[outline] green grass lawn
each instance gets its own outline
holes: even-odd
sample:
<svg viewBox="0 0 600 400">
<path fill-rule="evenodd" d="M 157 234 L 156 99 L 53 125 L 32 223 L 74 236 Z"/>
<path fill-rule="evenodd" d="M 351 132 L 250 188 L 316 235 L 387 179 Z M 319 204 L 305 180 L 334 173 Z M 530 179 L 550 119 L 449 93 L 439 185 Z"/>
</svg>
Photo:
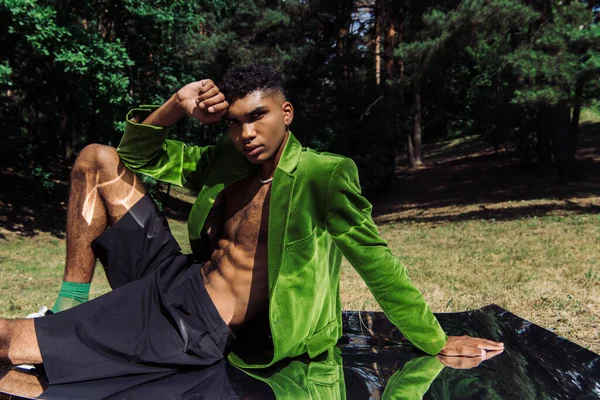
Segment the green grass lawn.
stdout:
<svg viewBox="0 0 600 400">
<path fill-rule="evenodd" d="M 38 310 L 41 305 L 51 308 L 61 283 L 64 269 L 65 249 L 65 240 L 58 239 L 47 233 L 42 232 L 33 237 L 22 237 L 7 231 L 4 239 L 0 239 L 0 288 L 2 295 L 0 299 L 0 316 L 11 317 L 20 317 Z M 110 290 L 102 267 L 98 262 L 90 293 L 90 298 L 96 297 Z M 185 223 L 171 220 L 170 225 L 174 235 L 180 244 L 184 252 L 191 252 L 187 238 L 187 229 Z"/>
</svg>

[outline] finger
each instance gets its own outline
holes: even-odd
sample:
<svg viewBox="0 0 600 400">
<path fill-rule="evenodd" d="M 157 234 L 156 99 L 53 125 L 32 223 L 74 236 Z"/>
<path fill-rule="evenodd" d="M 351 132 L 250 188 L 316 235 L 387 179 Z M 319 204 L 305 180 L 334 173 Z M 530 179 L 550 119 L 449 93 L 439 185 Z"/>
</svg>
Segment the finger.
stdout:
<svg viewBox="0 0 600 400">
<path fill-rule="evenodd" d="M 214 96 L 202 101 L 202 102 L 206 108 L 213 106 L 222 102 L 225 101 L 225 96 L 221 93 L 219 93 Z"/>
<path fill-rule="evenodd" d="M 485 350 L 479 348 L 475 346 L 468 346 L 463 344 L 459 346 L 452 346 L 445 349 L 440 353 L 447 356 L 475 357 L 481 356 L 485 355 Z"/>
<path fill-rule="evenodd" d="M 229 106 L 229 104 L 227 101 L 223 101 L 221 102 L 208 108 L 208 112 L 213 113 L 222 113 L 224 114 L 227 110 Z"/>
<path fill-rule="evenodd" d="M 483 361 L 483 357 L 456 357 L 440 356 L 438 355 L 437 357 L 440 362 L 447 367 L 455 369 L 468 369 L 473 368 L 479 365 Z"/>
<path fill-rule="evenodd" d="M 213 86 L 212 88 L 203 93 L 199 93 L 197 99 L 201 102 L 203 102 L 219 94 L 219 90 L 217 87 Z"/>
<path fill-rule="evenodd" d="M 204 91 L 209 89 L 214 86 L 214 82 L 210 79 L 204 79 L 200 81 L 199 82 L 200 88 Z"/>
<path fill-rule="evenodd" d="M 487 351 L 485 356 L 484 359 L 488 360 L 502 353 L 505 350 L 501 349 L 503 350 L 493 350 Z"/>
<path fill-rule="evenodd" d="M 215 87 L 215 85 L 211 80 L 207 79 L 201 81 L 193 82 L 185 86 L 191 91 L 195 92 L 199 95 L 201 95 L 206 92 Z"/>
<path fill-rule="evenodd" d="M 484 339 L 476 339 L 478 343 L 477 342 L 477 347 L 486 349 L 495 350 L 503 349 L 504 347 L 504 343 L 500 342 L 495 342 L 490 340 Z"/>
<path fill-rule="evenodd" d="M 215 123 L 221 121 L 223 116 L 227 111 L 226 109 L 218 112 L 212 113 L 207 110 L 202 110 L 197 108 L 192 115 L 192 117 L 198 120 L 203 123 Z"/>
</svg>

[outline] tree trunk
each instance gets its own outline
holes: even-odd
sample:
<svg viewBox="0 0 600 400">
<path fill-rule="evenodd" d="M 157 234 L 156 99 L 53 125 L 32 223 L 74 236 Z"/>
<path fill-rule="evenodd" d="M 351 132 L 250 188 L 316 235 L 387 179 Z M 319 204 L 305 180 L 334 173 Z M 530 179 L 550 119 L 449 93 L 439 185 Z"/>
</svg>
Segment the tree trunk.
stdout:
<svg viewBox="0 0 600 400">
<path fill-rule="evenodd" d="M 420 90 L 418 83 L 415 86 L 414 100 L 413 111 L 413 136 L 414 150 L 413 148 L 415 166 L 420 166 L 423 164 L 422 159 L 421 130 L 422 122 Z"/>
<path fill-rule="evenodd" d="M 395 23 L 392 19 L 390 14 L 391 10 L 386 10 L 384 13 L 384 78 L 384 85 L 386 85 L 386 80 L 393 80 L 394 76 L 394 63 L 393 56 L 395 48 L 395 40 L 396 28 Z"/>
<path fill-rule="evenodd" d="M 73 131 L 71 128 L 72 123 L 70 117 L 69 113 L 64 109 L 62 113 L 61 128 L 65 139 L 64 146 L 64 152 L 65 162 L 69 163 L 72 161 L 74 153 L 74 138 Z"/>
<path fill-rule="evenodd" d="M 341 65 L 342 75 L 342 86 L 346 91 L 349 74 L 348 71 L 348 66 L 345 58 L 347 39 L 348 41 L 348 33 L 353 7 L 353 0 L 342 0 L 339 5 L 337 15 L 337 23 L 338 25 L 336 41 L 336 54 Z"/>
<path fill-rule="evenodd" d="M 89 122 L 87 132 L 88 132 L 86 140 L 86 144 L 95 143 L 102 143 L 102 140 L 100 140 L 99 129 L 100 131 L 100 124 L 99 115 L 95 113 L 96 108 L 97 106 L 95 98 L 91 105 L 92 114 L 89 118 Z"/>
<path fill-rule="evenodd" d="M 576 178 L 576 162 L 571 132 L 570 119 L 570 110 L 566 103 L 562 102 L 552 108 L 551 125 L 551 131 L 552 149 L 559 176 L 560 183 L 568 183 Z"/>
<path fill-rule="evenodd" d="M 550 122 L 551 114 L 549 108 L 543 107 L 538 114 L 537 146 L 538 160 L 538 164 L 542 169 L 546 169 L 550 167 L 552 163 L 552 158 L 550 136 L 551 125 Z"/>
<path fill-rule="evenodd" d="M 74 157 L 75 132 L 74 130 L 71 109 L 71 96 L 67 93 L 65 100 L 65 105 L 62 111 L 61 117 L 60 130 L 64 139 L 64 152 L 65 162 L 70 163 L 73 161 Z"/>
<path fill-rule="evenodd" d="M 380 88 L 383 97 L 386 120 L 386 128 L 387 134 L 391 137 L 398 134 L 398 125 L 396 116 L 397 104 L 397 100 L 392 86 L 395 79 L 395 75 L 393 59 L 393 55 L 395 47 L 395 27 L 394 22 L 391 18 L 389 7 L 389 0 L 381 0 L 379 9 L 381 12 L 381 18 L 383 29 L 383 65 Z"/>
<path fill-rule="evenodd" d="M 379 87 L 381 84 L 381 30 L 381 10 L 380 1 L 376 1 L 375 8 L 375 62 L 375 75 L 376 83 Z"/>
<path fill-rule="evenodd" d="M 414 154 L 414 150 L 412 140 L 411 134 L 407 132 L 406 138 L 407 136 L 407 157 L 409 169 L 415 169 L 417 166 Z"/>
<path fill-rule="evenodd" d="M 573 150 L 575 150 L 577 145 L 577 141 L 579 133 L 579 122 L 581 110 L 583 93 L 584 85 L 585 83 L 583 78 L 578 78 L 576 85 L 575 92 L 573 112 L 571 123 L 572 145 Z"/>
</svg>

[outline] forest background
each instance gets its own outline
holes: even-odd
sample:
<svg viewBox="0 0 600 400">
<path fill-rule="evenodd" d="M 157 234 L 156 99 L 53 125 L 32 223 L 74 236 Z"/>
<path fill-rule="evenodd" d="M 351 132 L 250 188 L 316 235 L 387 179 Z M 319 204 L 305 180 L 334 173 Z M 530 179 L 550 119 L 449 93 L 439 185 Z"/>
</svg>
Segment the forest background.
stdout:
<svg viewBox="0 0 600 400">
<path fill-rule="evenodd" d="M 510 0 L 419 1 L 403 0 L 172 0 L 62 1 L 40 0 L 0 0 L 0 166 L 2 181 L 0 246 L 25 249 L 40 232 L 48 233 L 45 242 L 64 237 L 64 210 L 69 169 L 79 151 L 92 141 L 117 146 L 123 129 L 126 110 L 140 104 L 160 104 L 184 83 L 208 77 L 218 82 L 230 66 L 258 63 L 270 65 L 283 74 L 289 98 L 297 109 L 292 132 L 307 146 L 352 157 L 359 167 L 364 192 L 376 201 L 376 217 L 388 239 L 415 269 L 415 281 L 435 275 L 403 248 L 415 240 L 414 254 L 428 254 L 429 262 L 442 259 L 441 244 L 459 230 L 465 235 L 441 263 L 446 270 L 469 268 L 464 260 L 486 253 L 486 245 L 476 241 L 470 245 L 462 239 L 481 236 L 511 251 L 495 261 L 511 268 L 496 272 L 506 284 L 540 284 L 529 264 L 519 262 L 519 243 L 502 243 L 519 235 L 520 230 L 541 229 L 552 237 L 536 236 L 540 240 L 549 240 L 556 254 L 549 263 L 548 251 L 540 253 L 539 264 L 548 264 L 556 278 L 573 275 L 586 295 L 565 294 L 557 304 L 549 294 L 540 294 L 522 316 L 531 318 L 536 311 L 568 309 L 574 298 L 584 321 L 569 319 L 567 324 L 576 332 L 570 337 L 598 351 L 599 321 L 599 298 L 600 264 L 592 253 L 599 254 L 598 187 L 585 154 L 596 154 L 600 103 L 600 1 Z M 501 155 L 510 168 L 503 173 L 507 193 L 513 184 L 540 189 L 526 200 L 553 199 L 573 203 L 572 196 L 588 201 L 573 220 L 562 210 L 550 220 L 539 219 L 540 211 L 520 211 L 509 219 L 524 226 L 509 225 L 486 231 L 490 226 L 454 225 L 456 218 L 441 227 L 455 230 L 432 237 L 431 226 L 401 225 L 418 221 L 433 205 L 416 187 L 402 184 L 434 177 L 435 182 L 459 181 L 472 186 L 480 185 L 484 177 L 457 172 L 451 176 L 438 165 L 451 159 L 472 159 L 483 154 L 478 168 L 488 173 Z M 172 132 L 172 138 L 200 145 L 212 144 L 226 131 L 222 125 L 203 126 L 192 120 L 182 120 Z M 451 295 L 475 289 L 459 287 L 455 278 L 447 277 L 447 291 L 439 294 L 439 312 L 477 306 Z M 5 275 L 18 261 L 0 251 L 0 268 Z M 550 329 L 561 324 L 555 312 L 537 319 Z M 399 197 L 411 200 L 411 209 L 422 213 L 402 214 L 397 206 Z M 579 250 L 574 259 L 558 260 L 561 253 L 575 246 Z M 457 196 L 436 192 L 449 205 L 459 206 Z M 7 313 L 18 315 L 24 306 L 7 303 Z M 475 217 L 489 224 L 499 218 L 488 214 Z M 441 152 L 461 143 L 460 155 Z M 490 298 L 513 311 L 521 306 Z M 377 307 L 362 299 L 352 307 Z M 436 226 L 445 219 L 438 216 L 425 221 Z M 466 253 L 452 265 L 446 262 L 462 251 Z M 425 297 L 438 290 L 433 280 Z M 589 124 L 582 128 L 581 116 L 587 115 Z M 45 225 L 41 215 L 54 214 Z M 156 182 L 146 181 L 149 187 L 158 190 Z M 348 286 L 358 277 L 347 275 Z M 35 252 L 41 244 L 37 242 L 28 252 Z M 525 251 L 534 254 L 537 243 Z M 36 262 L 19 259 L 25 266 Z M 523 193 L 512 192 L 513 201 Z M 30 197 L 26 206 L 16 204 Z M 552 236 L 562 230 L 565 236 Z"/>
</svg>

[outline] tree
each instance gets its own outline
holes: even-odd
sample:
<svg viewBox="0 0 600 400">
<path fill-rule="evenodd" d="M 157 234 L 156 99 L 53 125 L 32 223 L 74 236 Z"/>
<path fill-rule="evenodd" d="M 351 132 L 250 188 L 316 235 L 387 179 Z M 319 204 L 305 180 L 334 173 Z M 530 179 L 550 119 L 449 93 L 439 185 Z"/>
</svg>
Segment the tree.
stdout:
<svg viewBox="0 0 600 400">
<path fill-rule="evenodd" d="M 542 1 L 532 4 L 540 12 L 529 42 L 523 42 L 508 59 L 519 79 L 520 84 L 514 99 L 516 103 L 536 110 L 541 120 L 538 136 L 543 163 L 546 165 L 551 156 L 547 153 L 551 149 L 561 182 L 568 182 L 577 176 L 575 153 L 579 115 L 582 103 L 590 101 L 583 96 L 585 84 L 591 77 L 600 76 L 600 26 L 593 23 L 593 15 L 587 3 L 576 1 L 561 2 L 555 1 Z M 571 120 L 571 109 L 573 116 Z"/>
<path fill-rule="evenodd" d="M 587 100 L 583 93 L 586 80 L 593 76 L 598 76 L 598 25 L 592 23 L 592 14 L 586 2 L 542 2 L 537 5 L 511 0 L 468 0 L 462 2 L 457 8 L 446 12 L 434 10 L 425 15 L 423 29 L 418 40 L 401 45 L 396 55 L 406 61 L 406 81 L 419 82 L 421 86 L 431 81 L 441 85 L 442 97 L 458 98 L 460 125 L 470 131 L 476 128 L 494 140 L 495 144 L 507 138 L 521 141 L 537 130 L 540 164 L 550 163 L 549 148 L 552 152 L 561 181 L 565 182 L 573 178 L 576 173 L 574 163 L 574 128 L 580 105 Z M 535 124 L 529 115 L 540 115 L 542 123 Z M 427 90 L 440 98 L 440 91 Z M 444 85 L 444 80 L 449 81 L 451 85 Z M 570 119 L 571 108 L 575 111 Z"/>
</svg>

